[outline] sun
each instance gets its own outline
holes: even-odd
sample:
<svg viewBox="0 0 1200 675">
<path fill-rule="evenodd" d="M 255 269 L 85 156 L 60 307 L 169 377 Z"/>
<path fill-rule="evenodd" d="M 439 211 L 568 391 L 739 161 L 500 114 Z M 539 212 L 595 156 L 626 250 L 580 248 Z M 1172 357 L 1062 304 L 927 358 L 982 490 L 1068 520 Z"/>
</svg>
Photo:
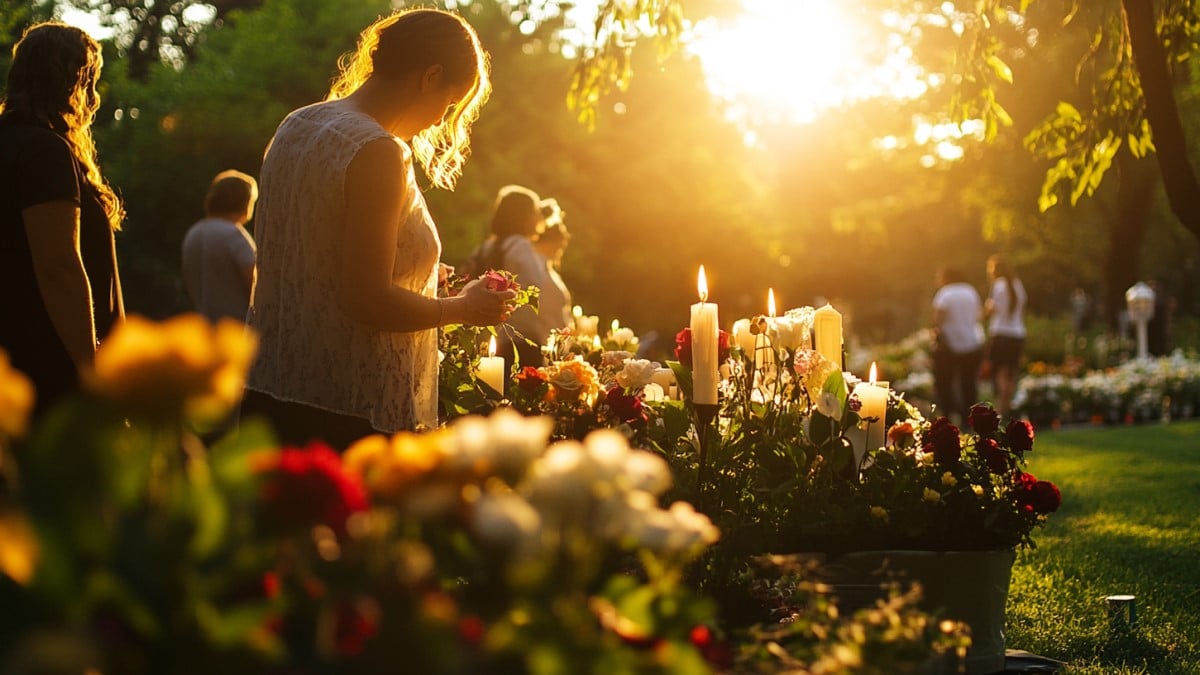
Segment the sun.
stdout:
<svg viewBox="0 0 1200 675">
<path fill-rule="evenodd" d="M 894 82 L 903 69 L 903 51 L 881 64 L 865 64 L 863 46 L 887 37 L 847 13 L 848 0 L 743 0 L 744 11 L 729 21 L 704 20 L 696 24 L 688 49 L 700 59 L 712 92 L 745 107 L 747 114 L 782 116 L 797 122 L 808 122 L 830 108 L 877 95 L 896 95 L 885 90 L 888 81 Z"/>
</svg>

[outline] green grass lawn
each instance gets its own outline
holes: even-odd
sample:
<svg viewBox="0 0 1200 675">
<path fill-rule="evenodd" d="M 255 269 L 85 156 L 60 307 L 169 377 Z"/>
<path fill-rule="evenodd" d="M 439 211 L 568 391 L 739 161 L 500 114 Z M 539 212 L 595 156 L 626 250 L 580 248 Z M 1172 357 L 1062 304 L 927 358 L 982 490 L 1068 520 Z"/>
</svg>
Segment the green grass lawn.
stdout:
<svg viewBox="0 0 1200 675">
<path fill-rule="evenodd" d="M 1039 434 L 1027 468 L 1038 477 L 1056 482 L 1063 493 L 1063 505 L 1037 537 L 1038 549 L 1020 552 L 1013 575 L 1007 614 L 1007 646 L 1067 661 L 1069 674 L 1200 673 L 1200 421 L 1167 424 L 1069 429 Z M 1103 597 L 1112 594 L 1136 595 L 1137 625 L 1130 631 L 1111 631 Z"/>
</svg>

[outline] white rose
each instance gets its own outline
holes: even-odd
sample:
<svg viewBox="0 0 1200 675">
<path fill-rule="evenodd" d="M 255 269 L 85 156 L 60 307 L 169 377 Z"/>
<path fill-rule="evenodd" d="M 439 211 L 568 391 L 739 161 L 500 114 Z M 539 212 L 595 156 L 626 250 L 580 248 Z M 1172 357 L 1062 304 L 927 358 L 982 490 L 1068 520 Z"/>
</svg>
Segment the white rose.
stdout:
<svg viewBox="0 0 1200 675">
<path fill-rule="evenodd" d="M 625 461 L 624 472 L 630 488 L 636 490 L 641 490 L 656 495 L 660 495 L 672 485 L 672 476 L 670 468 L 666 461 L 660 456 L 648 451 L 638 450 L 629 453 Z"/>
<path fill-rule="evenodd" d="M 626 361 L 622 370 L 615 376 L 619 385 L 627 389 L 634 390 L 641 388 L 653 381 L 654 376 L 661 364 L 644 359 L 631 359 Z"/>
</svg>

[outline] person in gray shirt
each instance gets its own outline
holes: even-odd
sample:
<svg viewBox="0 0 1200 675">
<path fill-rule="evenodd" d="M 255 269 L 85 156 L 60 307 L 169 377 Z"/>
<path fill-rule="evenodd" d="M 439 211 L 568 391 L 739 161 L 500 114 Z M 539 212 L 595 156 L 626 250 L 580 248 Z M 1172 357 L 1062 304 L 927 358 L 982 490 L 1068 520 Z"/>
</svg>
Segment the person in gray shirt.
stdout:
<svg viewBox="0 0 1200 675">
<path fill-rule="evenodd" d="M 255 277 L 255 244 L 244 226 L 251 218 L 258 195 L 257 183 L 253 177 L 235 170 L 220 172 L 213 180 L 204 201 L 206 217 L 193 225 L 186 234 L 182 246 L 182 271 L 186 289 L 195 309 L 213 322 L 225 317 L 245 321 Z"/>
</svg>

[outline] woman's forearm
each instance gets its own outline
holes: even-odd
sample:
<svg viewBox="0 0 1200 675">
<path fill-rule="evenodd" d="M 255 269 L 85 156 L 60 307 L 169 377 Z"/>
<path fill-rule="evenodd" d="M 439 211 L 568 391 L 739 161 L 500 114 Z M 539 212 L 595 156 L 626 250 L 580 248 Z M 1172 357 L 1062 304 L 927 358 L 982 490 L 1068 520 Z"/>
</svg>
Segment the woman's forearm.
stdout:
<svg viewBox="0 0 1200 675">
<path fill-rule="evenodd" d="M 78 207 L 71 202 L 55 202 L 27 208 L 23 214 L 34 271 L 43 304 L 55 330 L 75 364 L 80 367 L 91 363 L 96 349 L 96 335 L 93 311 L 93 300 L 89 281 L 78 247 Z"/>
</svg>

